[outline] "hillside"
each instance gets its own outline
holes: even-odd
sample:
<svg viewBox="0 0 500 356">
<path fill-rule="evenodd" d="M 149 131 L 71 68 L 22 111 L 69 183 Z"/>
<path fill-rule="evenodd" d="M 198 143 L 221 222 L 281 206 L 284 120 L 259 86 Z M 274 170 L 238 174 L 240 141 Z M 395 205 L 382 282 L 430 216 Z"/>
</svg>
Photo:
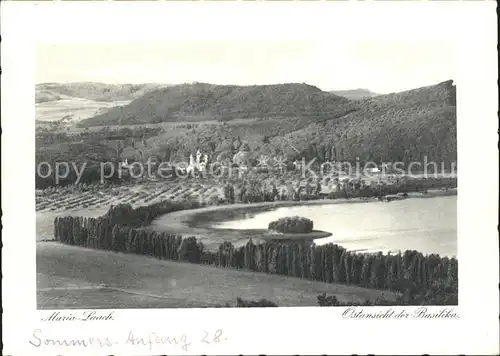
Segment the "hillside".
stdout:
<svg viewBox="0 0 500 356">
<path fill-rule="evenodd" d="M 369 98 L 374 97 L 380 95 L 367 89 L 352 89 L 350 90 L 338 90 L 330 91 L 330 93 L 340 96 L 344 97 L 351 100 L 357 100 Z"/>
<path fill-rule="evenodd" d="M 240 145 L 240 139 L 247 142 L 250 148 L 250 154 L 255 161 L 262 154 L 273 156 L 284 154 L 289 160 L 304 158 L 309 159 L 316 158 L 318 162 L 331 160 L 355 162 L 357 157 L 361 162 L 366 161 L 384 162 L 393 161 L 402 161 L 408 163 L 412 161 L 423 162 L 425 156 L 428 161 L 444 162 L 448 169 L 451 162 L 456 161 L 457 144 L 456 137 L 456 89 L 451 80 L 440 84 L 363 100 L 347 102 L 339 100 L 335 116 L 328 112 L 323 112 L 306 115 L 298 115 L 284 119 L 274 118 L 262 118 L 251 122 L 229 125 L 222 128 L 214 125 L 192 130 L 188 137 L 176 141 L 174 146 L 179 150 L 195 146 L 205 146 L 204 142 L 212 142 L 217 153 L 231 150 Z"/>
<path fill-rule="evenodd" d="M 357 101 L 357 109 L 338 120 L 329 120 L 325 122 L 311 124 L 304 128 L 288 133 L 285 137 L 302 155 L 318 157 L 320 160 L 327 155 L 338 160 L 354 161 L 357 156 L 361 162 L 371 160 L 378 162 L 389 161 L 417 161 L 422 162 L 425 156 L 431 161 L 450 163 L 456 160 L 456 89 L 451 80 L 439 84 L 398 93 L 383 95 L 368 99 Z M 274 142 L 279 142 L 281 138 L 275 138 Z"/>
<path fill-rule="evenodd" d="M 57 92 L 41 87 L 39 89 L 37 85 L 35 93 L 35 103 L 37 104 L 47 102 L 57 101 L 61 99 L 61 97 Z"/>
<path fill-rule="evenodd" d="M 88 125 L 105 123 L 109 125 L 84 128 L 67 132 L 43 131 L 40 127 L 36 155 L 37 162 L 67 161 L 96 163 L 96 161 L 126 159 L 130 162 L 150 158 L 183 163 L 198 148 L 208 155 L 210 161 L 231 160 L 241 150 L 254 166 L 262 155 L 275 158 L 284 156 L 289 163 L 302 158 L 320 163 L 331 160 L 357 162 L 373 161 L 377 163 L 402 161 L 407 164 L 411 161 L 444 163 L 447 170 L 457 158 L 456 117 L 456 89 L 451 80 L 439 84 L 367 99 L 352 101 L 303 84 L 243 87 L 201 84 L 176 86 L 153 91 L 123 107 L 111 108 L 105 113 L 80 122 Z M 132 124 L 126 130 L 132 131 L 121 140 L 109 139 L 107 131 L 125 130 L 124 124 Z M 151 120 L 159 115 L 174 122 L 151 124 Z M 188 122 L 181 115 L 193 115 L 187 119 L 206 118 L 203 122 Z M 145 126 L 155 130 L 146 134 Z M 116 151 L 118 146 L 122 148 L 118 157 Z M 207 120 L 213 117 L 226 120 Z"/>
<path fill-rule="evenodd" d="M 123 123 L 139 123 L 148 122 L 153 118 L 168 120 L 181 120 L 180 115 L 227 117 L 235 116 L 257 118 L 244 121 L 230 120 L 228 125 L 192 125 L 187 135 L 181 137 L 172 132 L 155 140 L 151 152 L 158 155 L 166 146 L 170 151 L 178 151 L 182 157 L 193 147 L 204 147 L 218 156 L 222 153 L 233 154 L 243 139 L 249 146 L 251 156 L 285 154 L 289 159 L 318 157 L 319 162 L 330 159 L 354 161 L 358 156 L 360 160 L 397 161 L 423 160 L 424 155 L 430 160 L 450 162 L 456 160 L 456 108 L 455 89 L 452 80 L 438 84 L 398 93 L 377 96 L 373 98 L 353 101 L 324 92 L 314 87 L 303 84 L 243 87 L 231 86 L 219 86 L 204 84 L 176 86 L 151 92 L 123 107 L 112 109 L 106 113 L 82 122 L 87 125 L 107 122 L 118 123 L 121 117 Z"/>
<path fill-rule="evenodd" d="M 343 116 L 352 109 L 349 100 L 321 90 L 313 86 L 305 84 L 291 84 L 247 86 L 214 85 L 201 83 L 170 86 L 151 91 L 134 100 L 128 105 L 110 110 L 105 113 L 80 122 L 81 126 L 93 126 L 119 124 L 139 124 L 181 121 L 227 120 L 238 118 L 263 118 L 276 117 L 283 118 L 299 116 L 304 117 L 318 116 L 326 118 Z"/>
</svg>

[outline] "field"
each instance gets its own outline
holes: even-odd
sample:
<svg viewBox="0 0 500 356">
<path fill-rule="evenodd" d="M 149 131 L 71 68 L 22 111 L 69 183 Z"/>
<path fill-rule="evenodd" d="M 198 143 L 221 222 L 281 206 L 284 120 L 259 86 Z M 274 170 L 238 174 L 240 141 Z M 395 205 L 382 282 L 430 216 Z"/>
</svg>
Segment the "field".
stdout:
<svg viewBox="0 0 500 356">
<path fill-rule="evenodd" d="M 77 98 L 66 96 L 61 96 L 59 100 L 42 102 L 37 104 L 35 114 L 37 120 L 44 121 L 54 121 L 63 120 L 68 123 L 76 123 L 81 120 L 89 118 L 102 113 L 113 107 L 125 105 L 129 103 L 129 101 L 121 101 L 105 102 L 97 101 L 81 98 Z"/>
<path fill-rule="evenodd" d="M 37 212 L 75 212 L 83 209 L 110 208 L 108 206 L 128 203 L 134 206 L 141 206 L 165 200 L 182 201 L 187 199 L 208 200 L 212 198 L 221 196 L 222 192 L 222 188 L 212 184 L 194 182 L 168 183 L 153 182 L 134 185 L 127 185 L 102 188 L 96 187 L 92 190 L 84 191 L 69 187 L 67 188 L 59 188 L 55 191 L 51 193 L 50 189 L 37 192 L 36 201 L 36 208 Z"/>
<path fill-rule="evenodd" d="M 169 199 L 175 201 L 182 201 L 189 198 L 196 198 L 201 194 L 206 197 L 221 195 L 221 188 L 194 183 L 181 185 L 171 184 L 150 183 L 144 184 L 103 188 L 96 187 L 95 190 L 81 191 L 72 187 L 62 187 L 37 191 L 36 196 L 37 226 L 37 240 L 51 240 L 53 236 L 53 219 L 57 216 L 65 216 L 69 215 L 78 216 L 98 217 L 106 213 L 110 206 L 126 203 L 130 203 L 134 206 L 142 206 Z"/>
</svg>

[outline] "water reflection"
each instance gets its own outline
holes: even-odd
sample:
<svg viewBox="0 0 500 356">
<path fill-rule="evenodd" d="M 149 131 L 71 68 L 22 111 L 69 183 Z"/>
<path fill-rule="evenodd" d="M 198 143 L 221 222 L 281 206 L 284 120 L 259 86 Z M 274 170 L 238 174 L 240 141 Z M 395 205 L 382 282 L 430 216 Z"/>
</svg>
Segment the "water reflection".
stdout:
<svg viewBox="0 0 500 356">
<path fill-rule="evenodd" d="M 350 250 L 361 251 L 394 251 L 412 249 L 425 253 L 437 253 L 443 255 L 456 256 L 457 250 L 457 213 L 456 196 L 448 196 L 425 199 L 408 199 L 389 203 L 373 202 L 354 204 L 340 204 L 313 206 L 282 207 L 275 210 L 254 214 L 247 214 L 247 218 L 219 223 L 217 227 L 236 229 L 244 229 L 267 228 L 268 223 L 281 217 L 298 215 L 313 219 L 315 229 L 327 231 L 333 234 L 329 238 L 315 240 L 319 244 L 331 242 L 339 244 Z"/>
</svg>

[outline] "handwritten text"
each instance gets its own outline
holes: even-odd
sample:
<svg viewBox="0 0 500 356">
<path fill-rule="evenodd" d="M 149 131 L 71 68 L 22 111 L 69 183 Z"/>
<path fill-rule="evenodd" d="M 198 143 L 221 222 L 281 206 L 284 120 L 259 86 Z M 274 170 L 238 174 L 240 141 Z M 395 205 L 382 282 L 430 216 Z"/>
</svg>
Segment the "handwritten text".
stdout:
<svg viewBox="0 0 500 356">
<path fill-rule="evenodd" d="M 29 342 L 35 348 L 48 347 L 63 347 L 96 348 L 109 348 L 118 345 L 124 345 L 128 347 L 142 348 L 146 347 L 150 352 L 157 346 L 165 346 L 165 345 L 177 347 L 181 350 L 186 352 L 191 345 L 198 344 L 208 345 L 217 344 L 227 340 L 222 330 L 218 329 L 214 331 L 204 331 L 198 335 L 189 335 L 182 333 L 175 335 L 163 335 L 157 332 L 146 332 L 138 333 L 131 331 L 123 338 L 100 337 L 92 336 L 87 337 L 66 339 L 49 337 L 45 335 L 41 329 L 35 329 Z"/>
</svg>

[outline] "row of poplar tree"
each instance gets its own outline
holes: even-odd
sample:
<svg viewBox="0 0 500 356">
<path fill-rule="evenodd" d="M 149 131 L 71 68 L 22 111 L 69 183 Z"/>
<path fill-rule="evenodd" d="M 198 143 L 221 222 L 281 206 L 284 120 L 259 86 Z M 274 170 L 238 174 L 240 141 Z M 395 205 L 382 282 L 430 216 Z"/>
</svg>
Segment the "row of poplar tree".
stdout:
<svg viewBox="0 0 500 356">
<path fill-rule="evenodd" d="M 438 284 L 454 291 L 458 290 L 458 261 L 454 258 L 443 257 L 433 254 L 425 256 L 417 251 L 407 251 L 397 254 L 365 254 L 349 252 L 344 248 L 335 244 L 328 244 L 319 246 L 312 243 L 270 242 L 255 244 L 251 239 L 246 245 L 237 247 L 229 242 L 224 242 L 215 250 L 207 250 L 203 244 L 194 237 L 184 238 L 172 234 L 155 232 L 146 228 L 125 226 L 114 223 L 112 216 L 108 214 L 100 218 L 68 217 L 56 217 L 54 223 L 54 236 L 62 243 L 118 252 L 145 255 L 163 259 L 254 271 L 302 278 L 330 283 L 342 283 L 372 288 L 406 291 L 409 287 L 425 289 Z"/>
</svg>

